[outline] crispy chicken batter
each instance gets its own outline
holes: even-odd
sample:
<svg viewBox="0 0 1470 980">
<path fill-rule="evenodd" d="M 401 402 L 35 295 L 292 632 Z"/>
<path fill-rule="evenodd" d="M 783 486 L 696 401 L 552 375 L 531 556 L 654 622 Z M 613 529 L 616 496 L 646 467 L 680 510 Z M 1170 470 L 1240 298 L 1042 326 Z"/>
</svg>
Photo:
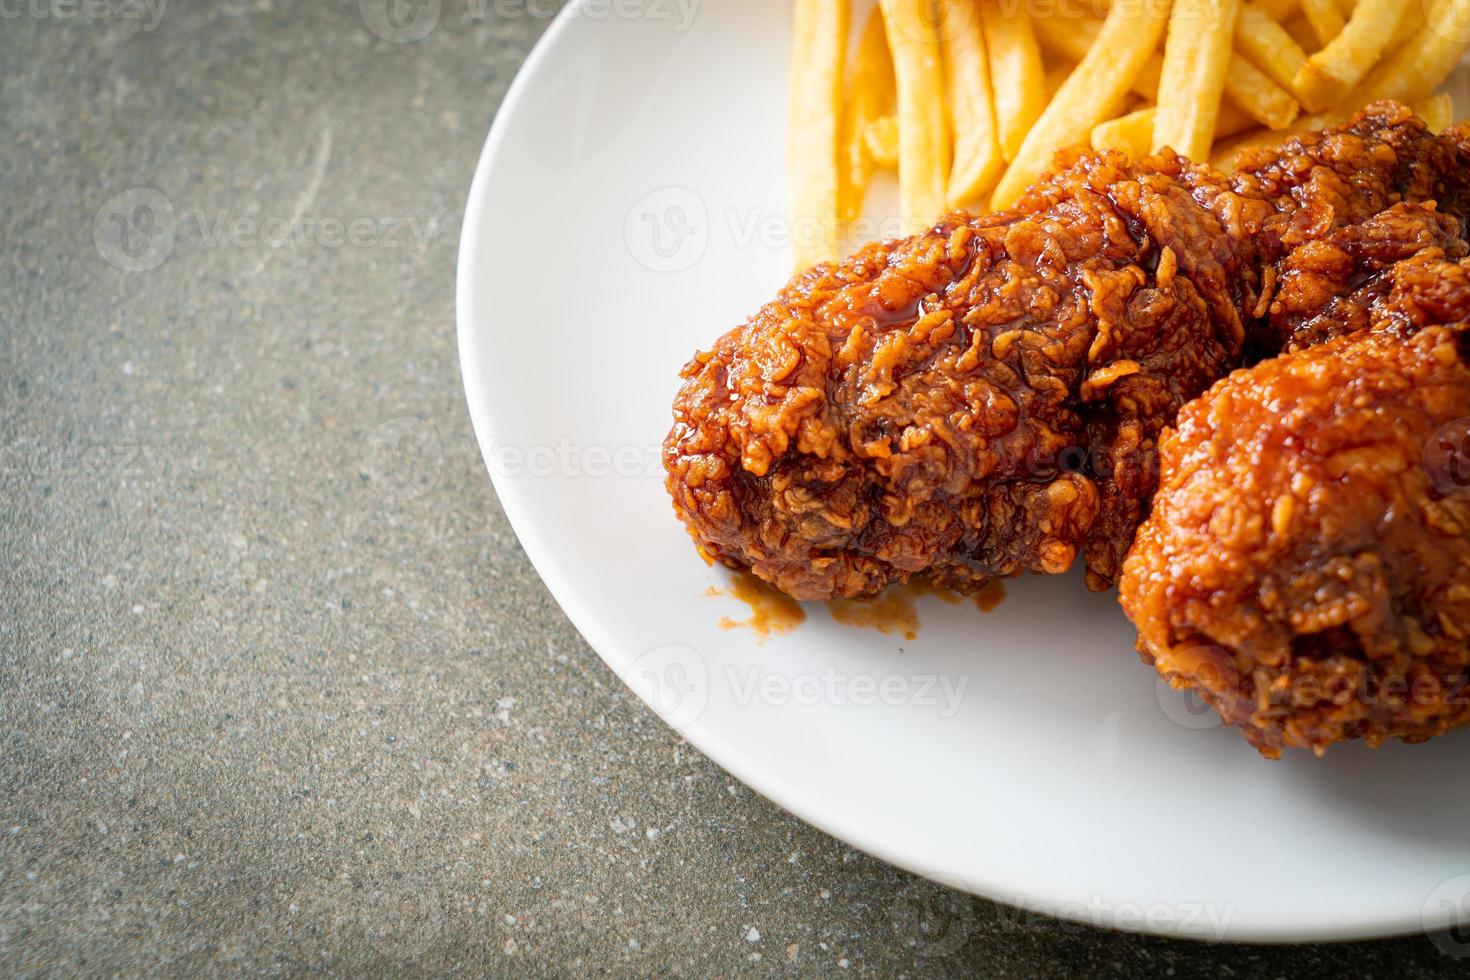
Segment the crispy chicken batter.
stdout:
<svg viewBox="0 0 1470 980">
<path fill-rule="evenodd" d="M 1140 633 L 1139 650 L 1174 687 L 1192 687 L 1265 755 L 1275 758 L 1285 747 L 1323 748 L 1344 739 L 1421 741 L 1470 720 L 1470 369 L 1470 334 L 1465 326 L 1424 326 L 1425 318 L 1463 321 L 1470 313 L 1465 267 L 1427 258 L 1407 260 L 1391 271 L 1380 294 L 1344 322 L 1366 313 L 1371 332 L 1344 335 L 1235 373 L 1182 411 L 1177 429 L 1163 438 L 1161 488 L 1125 565 L 1119 596 Z"/>
<path fill-rule="evenodd" d="M 962 592 L 1023 571 L 1061 572 L 1081 553 L 1091 589 L 1110 587 L 1157 485 L 1156 442 L 1183 405 L 1245 359 L 1247 333 L 1257 347 L 1273 352 L 1335 297 L 1353 294 L 1392 261 L 1431 247 L 1455 257 L 1464 189 L 1456 183 L 1470 161 L 1465 139 L 1432 137 L 1403 107 L 1383 102 L 1341 129 L 1303 138 L 1278 153 L 1243 160 L 1234 179 L 1168 154 L 1134 164 L 1110 152 L 1071 157 L 1011 211 L 980 217 L 952 214 L 921 236 L 869 246 L 838 265 L 823 264 L 793 279 L 773 302 L 688 363 L 663 452 L 674 507 L 705 554 L 735 568 L 747 568 L 799 599 L 863 597 L 920 573 Z M 1353 230 L 1372 220 L 1395 230 L 1390 251 Z"/>
</svg>

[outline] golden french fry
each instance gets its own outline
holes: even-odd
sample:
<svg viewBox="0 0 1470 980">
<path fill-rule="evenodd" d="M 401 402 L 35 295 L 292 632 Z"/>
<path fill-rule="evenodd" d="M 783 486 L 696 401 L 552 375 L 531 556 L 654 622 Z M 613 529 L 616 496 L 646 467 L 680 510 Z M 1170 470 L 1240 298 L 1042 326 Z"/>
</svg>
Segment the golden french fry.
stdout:
<svg viewBox="0 0 1470 980">
<path fill-rule="evenodd" d="M 944 100 L 944 80 L 938 31 L 927 0 L 880 0 L 895 71 L 899 128 L 899 164 L 900 208 L 903 221 L 913 231 L 937 219 L 945 209 L 950 157 L 949 135 Z"/>
<path fill-rule="evenodd" d="M 1400 18 L 1393 35 L 1386 49 L 1387 52 L 1393 52 L 1419 34 L 1426 26 L 1427 4 L 1420 2 L 1409 3 Z"/>
<path fill-rule="evenodd" d="M 1149 154 L 1152 148 L 1156 107 L 1148 106 L 1099 124 L 1092 130 L 1091 145 L 1095 150 L 1114 149 L 1127 153 L 1136 159 Z M 1256 127 L 1256 120 L 1229 103 L 1222 103 L 1216 124 L 1214 138 L 1218 140 L 1248 132 Z"/>
<path fill-rule="evenodd" d="M 1052 54 L 1073 63 L 1081 62 L 1097 41 L 1103 22 L 1089 16 L 1055 16 L 1035 19 L 1036 35 L 1043 46 Z M 1153 102 L 1156 95 L 1162 66 L 1161 58 L 1156 54 L 1151 54 L 1132 81 L 1130 89 L 1143 98 Z"/>
<path fill-rule="evenodd" d="M 1426 18 L 1426 27 L 1370 73 L 1352 95 L 1352 99 L 1362 103 L 1388 98 L 1412 103 L 1424 98 L 1449 75 L 1470 43 L 1470 0 L 1436 0 Z"/>
<path fill-rule="evenodd" d="M 897 117 L 885 114 L 870 122 L 865 131 L 865 146 L 875 165 L 888 169 L 896 169 L 899 161 L 899 129 Z"/>
<path fill-rule="evenodd" d="M 842 105 L 842 75 L 848 31 L 848 8 L 846 0 L 796 0 L 790 83 L 788 145 L 794 259 L 798 268 L 837 258 L 839 217 L 838 144 Z"/>
<path fill-rule="evenodd" d="M 1225 95 L 1237 106 L 1265 125 L 1277 129 L 1287 127 L 1299 112 L 1295 96 L 1269 78 L 1237 52 L 1230 57 L 1225 83 Z M 1079 62 L 1096 41 L 1102 23 L 1090 17 L 1053 17 L 1036 20 L 1037 35 L 1048 51 Z M 1148 59 L 1133 81 L 1132 90 L 1149 101 L 1154 101 L 1162 69 L 1162 59 L 1156 53 Z"/>
<path fill-rule="evenodd" d="M 859 216 L 868 184 L 876 161 L 867 144 L 867 131 L 873 120 L 893 112 L 894 92 L 893 71 L 881 14 L 875 7 L 865 24 L 850 72 L 843 125 L 840 177 L 840 212 L 843 221 L 853 221 Z"/>
<path fill-rule="evenodd" d="M 1096 150 L 1112 149 L 1120 151 L 1137 160 L 1150 152 L 1154 128 L 1154 107 L 1146 107 L 1098 124 L 1091 132 L 1091 147 Z"/>
<path fill-rule="evenodd" d="M 1296 14 L 1280 22 L 1291 38 L 1309 55 L 1321 47 L 1313 28 L 1304 14 Z"/>
<path fill-rule="evenodd" d="M 1257 68 L 1237 54 L 1229 62 L 1225 82 L 1225 92 L 1232 102 L 1258 121 L 1273 129 L 1283 129 L 1289 126 L 1299 113 L 1299 106 L 1293 95 L 1273 81 Z"/>
<path fill-rule="evenodd" d="M 950 117 L 953 158 L 947 191 L 947 204 L 951 209 L 971 204 L 992 187 L 1005 166 L 997 136 L 991 81 L 981 23 L 973 0 L 937 0 L 946 92 Z"/>
<path fill-rule="evenodd" d="M 1452 125 L 1454 116 L 1453 100 L 1448 93 L 1439 93 L 1415 103 L 1413 107 L 1416 113 L 1425 123 L 1431 132 L 1438 133 Z"/>
<path fill-rule="evenodd" d="M 1341 98 L 1368 73 L 1384 51 L 1393 35 L 1406 6 L 1412 0 L 1360 0 L 1341 32 L 1329 44 L 1305 61 L 1291 84 L 1303 105 L 1314 112 L 1324 110 Z"/>
<path fill-rule="evenodd" d="M 1044 109 L 1048 95 L 1043 89 L 1045 75 L 1031 16 L 1023 3 L 1007 15 L 995 0 L 984 0 L 978 5 L 987 52 L 994 99 L 994 107 L 999 141 L 1004 159 L 1013 160 L 1026 134 Z"/>
<path fill-rule="evenodd" d="M 1223 102 L 1216 119 L 1214 138 L 1219 139 L 1237 135 L 1255 127 L 1258 121 L 1253 117 L 1230 102 Z"/>
<path fill-rule="evenodd" d="M 1319 47 L 1325 47 L 1342 31 L 1345 24 L 1344 12 L 1338 5 L 1337 0 L 1301 0 L 1301 8 Z"/>
<path fill-rule="evenodd" d="M 1016 202 L 1027 185 L 1047 168 L 1055 151 L 1087 142 L 1093 127 L 1111 115 L 1123 99 L 1141 68 L 1156 49 L 1168 19 L 1166 4 L 1156 3 L 1120 3 L 1111 8 L 1095 43 L 1072 72 L 1025 139 L 1014 161 L 1002 178 L 992 198 L 992 207 L 1001 208 Z"/>
<path fill-rule="evenodd" d="M 1044 80 L 1044 89 L 1047 103 L 1051 100 L 1069 76 L 1077 67 L 1075 63 L 1062 61 L 1054 64 L 1047 69 Z"/>
<path fill-rule="evenodd" d="M 1271 19 L 1280 23 L 1285 21 L 1303 5 L 1306 0 L 1253 0 L 1253 6 L 1259 10 Z M 1343 0 L 1350 4 L 1352 0 Z"/>
<path fill-rule="evenodd" d="M 1299 9 L 1301 5 L 1301 0 L 1250 0 L 1251 4 L 1272 19 L 1281 22 Z M 1099 2 L 1104 9 L 1110 8 L 1114 0 L 1077 0 L 1081 8 L 1086 9 Z M 1342 0 L 1350 11 L 1354 0 Z M 1067 15 L 1075 15 L 1074 11 L 1068 9 Z M 1062 9 L 1067 9 L 1064 1 Z"/>
<path fill-rule="evenodd" d="M 1307 59 L 1306 53 L 1278 22 L 1270 17 L 1258 6 L 1252 3 L 1243 3 L 1238 12 L 1234 38 L 1236 49 L 1278 84 L 1290 88 L 1295 78 Z"/>
<path fill-rule="evenodd" d="M 1201 162 L 1207 159 L 1213 139 L 1231 53 L 1233 29 L 1239 0 L 1174 0 L 1166 38 L 1158 101 L 1154 120 L 1151 149 L 1156 152 L 1167 146 L 1184 157 Z"/>
</svg>

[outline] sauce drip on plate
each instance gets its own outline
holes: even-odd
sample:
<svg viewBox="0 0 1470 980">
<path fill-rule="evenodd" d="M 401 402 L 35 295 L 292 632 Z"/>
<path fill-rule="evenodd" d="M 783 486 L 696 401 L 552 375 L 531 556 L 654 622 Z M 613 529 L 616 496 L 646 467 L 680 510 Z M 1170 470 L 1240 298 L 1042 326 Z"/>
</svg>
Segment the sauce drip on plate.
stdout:
<svg viewBox="0 0 1470 980">
<path fill-rule="evenodd" d="M 885 634 L 897 634 L 908 640 L 916 639 L 921 627 L 916 601 L 920 596 L 931 595 L 952 606 L 965 600 L 962 595 L 935 586 L 925 579 L 917 579 L 905 585 L 893 586 L 876 598 L 867 600 L 833 600 L 826 603 L 833 620 L 844 625 L 877 630 Z M 770 636 L 790 631 L 806 620 L 806 612 L 800 603 L 748 572 L 733 573 L 727 588 L 710 587 L 706 593 L 711 596 L 730 596 L 750 607 L 750 616 L 742 621 L 723 616 L 717 623 L 724 630 L 749 629 L 761 643 Z M 981 612 L 991 612 L 1005 599 L 1006 591 L 1003 582 L 992 581 L 969 597 Z"/>
<path fill-rule="evenodd" d="M 921 625 L 915 604 L 915 593 L 910 587 L 898 586 L 889 589 L 877 598 L 869 600 L 831 600 L 827 604 L 834 621 L 847 625 L 875 629 L 885 634 L 898 633 L 908 640 L 916 639 Z"/>
<path fill-rule="evenodd" d="M 971 596 L 975 606 L 983 612 L 990 612 L 997 608 L 1006 597 L 1006 590 L 1003 582 L 999 580 L 992 580 Z"/>
<path fill-rule="evenodd" d="M 743 620 L 736 620 L 723 616 L 717 624 L 722 629 L 748 628 L 761 643 L 771 635 L 787 632 L 802 623 L 806 617 L 805 611 L 798 602 L 748 572 L 740 572 L 733 575 L 727 589 L 712 587 L 707 591 L 709 595 L 727 595 L 747 604 L 750 609 L 750 618 Z"/>
</svg>

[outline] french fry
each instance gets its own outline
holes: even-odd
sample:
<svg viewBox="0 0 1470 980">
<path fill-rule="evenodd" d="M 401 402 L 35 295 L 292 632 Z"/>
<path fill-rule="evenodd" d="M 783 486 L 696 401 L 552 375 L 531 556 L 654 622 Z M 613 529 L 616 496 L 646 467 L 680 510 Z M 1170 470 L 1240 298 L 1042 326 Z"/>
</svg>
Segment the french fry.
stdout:
<svg viewBox="0 0 1470 980">
<path fill-rule="evenodd" d="M 1280 23 L 1285 21 L 1302 6 L 1305 0 L 1253 0 L 1253 5 L 1268 17 Z M 1350 8 L 1352 0 L 1344 0 Z"/>
<path fill-rule="evenodd" d="M 789 102 L 788 147 L 794 258 L 798 269 L 837 258 L 839 214 L 838 144 L 842 105 L 842 77 L 848 31 L 848 6 L 845 0 L 796 0 Z"/>
<path fill-rule="evenodd" d="M 875 165 L 888 169 L 896 169 L 899 161 L 899 130 L 897 117 L 885 114 L 869 123 L 865 132 L 865 145 Z"/>
<path fill-rule="evenodd" d="M 1003 176 L 992 198 L 992 208 L 1002 208 L 1015 202 L 1028 184 L 1047 168 L 1055 150 L 1086 143 L 1094 126 L 1110 116 L 1126 95 L 1137 74 L 1155 50 L 1166 25 L 1168 11 L 1165 3 L 1120 3 L 1111 8 L 1096 41 L 1065 82 L 1026 137 L 1014 161 Z"/>
<path fill-rule="evenodd" d="M 1282 22 L 1301 7 L 1301 0 L 1251 0 L 1254 6 L 1273 20 Z M 1110 8 L 1114 0 L 1090 0 L 1091 4 L 1100 2 L 1104 9 Z M 1355 0 L 1342 0 L 1349 11 Z M 1079 0 L 1080 5 L 1085 8 L 1089 5 L 1089 0 Z"/>
<path fill-rule="evenodd" d="M 1233 28 L 1238 9 L 1238 0 L 1174 0 L 1168 28 L 1151 143 L 1153 153 L 1169 146 L 1182 156 L 1199 161 L 1207 159 L 1213 139 L 1231 53 Z"/>
<path fill-rule="evenodd" d="M 1036 19 L 1035 24 L 1037 36 L 1044 47 L 1053 54 L 1073 63 L 1081 62 L 1096 43 L 1104 22 L 1088 16 L 1055 16 Z M 1152 102 L 1155 98 L 1163 62 L 1157 54 L 1151 54 L 1132 81 L 1130 89 L 1143 98 Z"/>
<path fill-rule="evenodd" d="M 981 23 L 973 0 L 938 0 L 938 6 L 945 85 L 950 117 L 953 158 L 946 195 L 948 207 L 955 208 L 974 202 L 993 186 L 1004 166 L 996 129 L 992 87 Z"/>
<path fill-rule="evenodd" d="M 939 36 L 926 0 L 879 0 L 895 69 L 899 131 L 899 163 L 900 209 L 903 222 L 913 231 L 935 220 L 945 209 L 950 159 L 949 133 L 944 102 L 944 81 Z"/>
<path fill-rule="evenodd" d="M 1308 55 L 1321 47 L 1313 29 L 1304 14 L 1298 13 L 1280 22 L 1289 35 Z"/>
<path fill-rule="evenodd" d="M 1438 134 L 1453 123 L 1454 113 L 1453 101 L 1449 93 L 1438 93 L 1414 104 L 1414 109 L 1432 133 Z"/>
<path fill-rule="evenodd" d="M 1298 73 L 1307 60 L 1306 53 L 1281 25 L 1253 3 L 1244 3 L 1239 8 L 1234 35 L 1235 45 L 1238 51 L 1280 85 L 1290 88 Z"/>
<path fill-rule="evenodd" d="M 1278 130 L 1289 127 L 1299 112 L 1299 106 L 1292 94 L 1277 84 L 1261 71 L 1237 53 L 1229 62 L 1225 82 L 1225 92 L 1232 102 L 1250 115 L 1270 128 Z"/>
<path fill-rule="evenodd" d="M 1372 71 L 1353 94 L 1352 100 L 1361 103 L 1389 98 L 1412 103 L 1424 98 L 1450 74 L 1464 52 L 1470 39 L 1470 0 L 1436 0 L 1427 17 L 1426 28 Z"/>
<path fill-rule="evenodd" d="M 1389 52 L 1393 52 L 1419 34 L 1426 26 L 1426 3 L 1410 3 L 1405 9 L 1399 20 L 1393 36 L 1385 50 Z"/>
<path fill-rule="evenodd" d="M 1221 106 L 1216 121 L 1214 138 L 1218 139 L 1234 136 L 1254 128 L 1257 122 L 1254 118 L 1231 103 L 1225 101 Z"/>
<path fill-rule="evenodd" d="M 1342 97 L 1365 76 L 1377 61 L 1392 37 L 1406 6 L 1412 0 L 1360 0 L 1341 32 L 1329 44 L 1306 60 L 1290 85 L 1303 105 L 1313 111 L 1323 111 Z"/>
<path fill-rule="evenodd" d="M 990 75 L 992 82 L 997 130 L 1003 156 L 1008 161 L 1014 159 L 1026 134 L 1044 109 L 1047 99 L 1043 87 L 1045 74 L 1031 16 L 1023 3 L 1007 16 L 1001 9 L 1001 5 L 993 0 L 983 0 L 978 5 L 987 52 Z"/>
<path fill-rule="evenodd" d="M 1154 107 L 1146 107 L 1101 123 L 1094 127 L 1091 134 L 1091 145 L 1094 150 L 1118 150 L 1135 159 L 1141 158 L 1150 152 L 1154 128 Z"/>
<path fill-rule="evenodd" d="M 1338 5 L 1337 0 L 1301 0 L 1301 8 L 1311 28 L 1319 47 L 1325 47 L 1342 31 L 1345 24 L 1344 12 Z"/>
<path fill-rule="evenodd" d="M 1095 150 L 1112 149 L 1122 151 L 1137 159 L 1149 154 L 1152 147 L 1156 106 L 1147 106 L 1097 125 L 1092 131 L 1091 144 Z M 1218 140 L 1246 133 L 1257 127 L 1256 121 L 1242 111 L 1228 103 L 1223 103 L 1217 120 L 1214 137 Z"/>
<path fill-rule="evenodd" d="M 1292 94 L 1269 78 L 1237 52 L 1230 58 L 1225 81 L 1225 95 L 1237 106 L 1265 125 L 1277 129 L 1288 127 L 1298 112 L 1298 105 Z M 1096 41 L 1102 23 L 1090 17 L 1053 17 L 1036 19 L 1037 36 L 1049 51 L 1079 62 Z M 1132 83 L 1132 90 L 1149 101 L 1154 101 L 1162 69 L 1162 58 L 1155 54 L 1148 59 Z"/>
<path fill-rule="evenodd" d="M 1044 91 L 1048 102 L 1052 99 L 1065 81 L 1076 68 L 1076 64 L 1063 61 L 1056 64 L 1047 69 L 1044 81 Z"/>
<path fill-rule="evenodd" d="M 867 130 L 874 120 L 893 111 L 894 93 L 893 71 L 881 13 L 875 6 L 866 21 L 848 77 L 848 90 L 843 123 L 840 177 L 840 212 L 843 221 L 850 222 L 859 216 L 875 162 L 867 143 Z"/>
</svg>

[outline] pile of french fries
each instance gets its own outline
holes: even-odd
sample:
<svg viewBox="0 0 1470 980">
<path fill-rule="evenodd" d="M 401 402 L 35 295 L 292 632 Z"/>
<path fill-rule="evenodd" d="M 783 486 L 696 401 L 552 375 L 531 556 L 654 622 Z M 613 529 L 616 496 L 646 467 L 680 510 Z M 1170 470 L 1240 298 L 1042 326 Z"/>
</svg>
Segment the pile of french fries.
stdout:
<svg viewBox="0 0 1470 980">
<path fill-rule="evenodd" d="M 902 225 L 915 231 L 954 207 L 977 211 L 1008 207 L 1048 168 L 1059 149 L 1080 146 L 1121 150 L 1138 158 L 1165 148 L 1226 170 L 1241 147 L 1279 144 L 1295 133 L 1328 126 L 1376 99 L 1392 98 L 1412 105 L 1434 130 L 1450 125 L 1450 97 L 1434 94 L 1470 46 L 1470 0 L 880 0 L 867 14 L 854 47 L 847 42 L 855 14 L 850 0 L 796 0 L 789 127 L 793 220 L 815 232 L 794 237 L 798 267 L 837 257 L 845 227 L 859 215 L 874 172 L 897 168 Z"/>
</svg>

